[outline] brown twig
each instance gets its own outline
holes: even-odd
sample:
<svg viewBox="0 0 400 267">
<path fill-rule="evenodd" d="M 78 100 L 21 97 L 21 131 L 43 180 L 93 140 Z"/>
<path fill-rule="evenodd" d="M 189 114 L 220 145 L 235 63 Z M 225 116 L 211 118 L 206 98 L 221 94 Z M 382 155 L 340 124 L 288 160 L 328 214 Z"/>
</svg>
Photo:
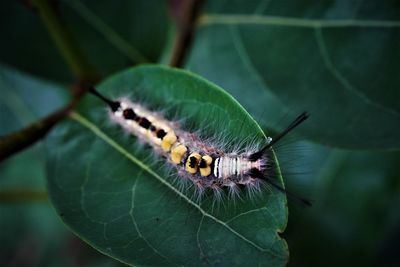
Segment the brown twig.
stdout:
<svg viewBox="0 0 400 267">
<path fill-rule="evenodd" d="M 67 116 L 74 107 L 76 103 L 81 97 L 86 90 L 85 90 L 84 86 L 78 86 L 79 89 L 75 89 L 75 94 L 72 100 L 68 105 L 63 108 L 32 124 L 22 129 L 8 135 L 0 138 L 0 162 L 14 154 L 28 147 L 44 137 L 53 126 L 58 122 Z"/>
<path fill-rule="evenodd" d="M 185 61 L 188 52 L 192 44 L 193 38 L 194 37 L 195 23 L 199 14 L 199 12 L 203 2 L 203 0 L 181 0 L 174 4 L 178 5 L 178 11 L 176 15 L 177 34 L 175 38 L 171 57 L 169 65 L 173 67 L 182 67 Z"/>
<path fill-rule="evenodd" d="M 47 192 L 42 190 L 22 189 L 10 189 L 8 190 L 1 190 L 0 193 L 0 203 L 19 203 L 23 202 L 42 201 L 47 201 L 48 197 L 48 196 Z"/>
<path fill-rule="evenodd" d="M 67 106 L 28 126 L 16 132 L 0 138 L 0 161 L 28 147 L 44 137 L 55 124 L 61 120 L 72 110 L 76 103 L 86 91 L 86 85 L 90 84 L 97 80 L 97 76 L 89 62 L 84 56 L 72 34 L 63 20 L 57 9 L 56 2 L 52 0 L 31 0 L 24 3 L 28 6 L 27 7 L 32 9 L 42 20 L 48 31 L 68 65 L 71 71 L 79 82 L 78 86 L 74 86 L 72 101 Z"/>
</svg>

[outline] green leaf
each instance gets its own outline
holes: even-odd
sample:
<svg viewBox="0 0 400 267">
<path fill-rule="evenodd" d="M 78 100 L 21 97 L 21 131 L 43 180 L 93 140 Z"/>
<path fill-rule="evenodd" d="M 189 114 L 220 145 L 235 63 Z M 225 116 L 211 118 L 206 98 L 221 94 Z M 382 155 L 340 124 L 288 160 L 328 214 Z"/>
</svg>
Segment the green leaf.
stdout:
<svg viewBox="0 0 400 267">
<path fill-rule="evenodd" d="M 35 265 L 40 266 L 69 266 L 73 263 L 82 266 L 118 266 L 117 262 L 94 251 L 78 240 L 71 234 L 57 216 L 49 201 L 35 198 L 30 203 L 26 195 L 21 199 L 11 199 L 6 197 L 6 192 L 46 192 L 45 156 L 43 144 L 40 140 L 37 144 L 5 160 L 0 163 L 0 227 L 2 231 L 0 235 L 0 265 L 5 266 Z M 6 134 L 19 129 L 39 119 L 63 105 L 62 91 L 61 86 L 35 78 L 7 67 L 0 65 L 0 131 L 0 135 Z"/>
<path fill-rule="evenodd" d="M 400 76 L 396 73 L 400 66 L 400 20 L 399 3 L 391 1 L 353 2 L 339 0 L 316 2 L 303 0 L 290 2 L 268 1 L 236 1 L 227 6 L 215 1 L 209 1 L 199 22 L 196 40 L 187 67 L 228 90 L 254 115 L 266 114 L 262 125 L 269 126 L 289 113 L 295 114 L 305 110 L 311 114 L 310 120 L 299 131 L 310 140 L 334 146 L 361 149 L 400 149 L 400 117 Z"/>
<path fill-rule="evenodd" d="M 167 10 L 165 1 L 155 0 L 142 1 L 138 0 L 133 1 L 125 0 L 117 4 L 106 1 L 58 1 L 56 6 L 86 57 L 101 75 L 105 75 L 138 63 L 138 53 L 151 62 L 157 62 L 166 42 L 168 25 Z M 0 33 L 5 37 L 0 44 L 0 61 L 11 65 L 30 73 L 54 80 L 65 81 L 71 81 L 72 77 L 65 62 L 36 12 L 18 1 L 2 1 L 0 5 Z"/>
<path fill-rule="evenodd" d="M 41 81 L 0 64 L 0 93 L 2 97 L 0 99 L 0 136 L 6 135 L 18 130 L 32 123 L 54 111 L 63 105 L 63 91 L 62 87 L 49 82 Z M 35 191 L 45 191 L 45 174 L 44 163 L 45 157 L 42 145 L 34 145 L 23 153 L 15 155 L 3 162 L 0 162 L 0 191 L 7 190 L 21 189 Z"/>
<path fill-rule="evenodd" d="M 30 124 L 62 107 L 66 102 L 66 89 L 59 85 L 48 81 L 41 80 L 6 66 L 0 64 L 0 91 L 2 96 L 0 99 L 0 135 L 5 135 L 10 133 Z"/>
<path fill-rule="evenodd" d="M 390 249 L 398 244 L 400 216 L 398 212 L 400 204 L 400 181 L 398 177 L 398 167 L 400 163 L 400 152 L 387 152 L 351 151 L 334 149 L 328 153 L 323 153 L 329 157 L 320 163 L 320 168 L 304 186 L 310 192 L 314 192 L 315 205 L 309 211 L 291 209 L 291 218 L 285 235 L 291 248 L 291 255 L 290 262 L 295 266 L 361 266 L 374 265 L 397 266 L 399 262 L 397 251 Z M 329 246 L 321 246 L 321 244 L 329 244 Z"/>
<path fill-rule="evenodd" d="M 251 202 L 242 191 L 242 200 L 224 200 L 223 204 L 212 205 L 211 196 L 207 196 L 200 205 L 193 200 L 193 192 L 189 189 L 181 191 L 174 175 L 170 175 L 170 168 L 166 167 L 163 159 L 159 161 L 150 148 L 137 142 L 135 137 L 127 134 L 117 125 L 109 121 L 108 113 L 102 102 L 89 94 L 69 119 L 55 128 L 47 142 L 49 156 L 48 167 L 49 190 L 52 201 L 59 213 L 63 213 L 63 220 L 77 235 L 102 252 L 123 262 L 134 265 L 186 265 L 190 266 L 211 265 L 228 266 L 244 264 L 251 266 L 258 265 L 283 266 L 287 261 L 288 253 L 286 243 L 277 233 L 284 230 L 287 220 L 286 197 L 275 190 L 266 190 Z M 103 94 L 116 97 L 129 96 L 136 101 L 143 101 L 150 110 L 164 110 L 165 116 L 171 119 L 184 120 L 182 127 L 189 131 L 197 130 L 203 137 L 224 136 L 234 144 L 240 141 L 252 139 L 261 144 L 265 143 L 265 136 L 258 125 L 234 99 L 220 88 L 188 72 L 156 66 L 144 66 L 119 73 L 105 81 L 98 88 Z M 278 183 L 282 184 L 282 177 L 278 175 Z"/>
</svg>

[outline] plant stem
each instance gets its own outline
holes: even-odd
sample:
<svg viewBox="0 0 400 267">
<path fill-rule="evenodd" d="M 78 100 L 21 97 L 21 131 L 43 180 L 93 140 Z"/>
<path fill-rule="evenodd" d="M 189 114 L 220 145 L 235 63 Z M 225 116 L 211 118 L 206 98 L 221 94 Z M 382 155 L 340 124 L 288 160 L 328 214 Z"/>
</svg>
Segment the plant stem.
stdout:
<svg viewBox="0 0 400 267">
<path fill-rule="evenodd" d="M 36 142 L 45 136 L 54 125 L 66 117 L 75 106 L 76 104 L 86 92 L 87 88 L 81 82 L 72 88 L 73 95 L 71 101 L 64 107 L 42 119 L 26 127 L 8 135 L 0 137 L 0 162 L 18 152 L 28 147 Z"/>
<path fill-rule="evenodd" d="M 81 81 L 86 82 L 92 82 L 97 80 L 97 75 L 96 75 L 93 67 L 85 57 L 75 39 L 62 18 L 60 13 L 56 10 L 54 1 L 48 0 L 31 0 L 32 5 L 38 13 L 39 16 L 42 20 L 57 47 L 67 63 L 74 76 Z"/>
<path fill-rule="evenodd" d="M 61 120 L 72 110 L 76 103 L 86 91 L 86 84 L 91 84 L 97 80 L 93 69 L 83 55 L 72 35 L 61 18 L 57 13 L 51 0 L 31 0 L 32 7 L 36 10 L 43 21 L 61 53 L 68 64 L 72 72 L 79 81 L 77 86 L 74 87 L 72 100 L 67 106 L 32 124 L 16 132 L 0 138 L 0 161 L 1 161 L 22 150 L 28 147 L 45 136 L 54 125 Z"/>
<path fill-rule="evenodd" d="M 74 106 L 79 97 L 78 95 L 67 106 L 51 114 L 43 119 L 36 122 L 20 130 L 0 138 L 0 162 L 14 154 L 28 147 L 33 144 L 38 140 L 44 137 L 47 133 L 56 123 L 64 118 Z"/>
<path fill-rule="evenodd" d="M 47 201 L 48 197 L 48 195 L 46 191 L 33 190 L 29 189 L 12 189 L 10 190 L 6 190 L 0 191 L 0 203 L 11 203 L 22 202 L 43 201 Z"/>
<path fill-rule="evenodd" d="M 173 67 L 182 67 L 185 62 L 185 60 L 193 41 L 195 25 L 203 0 L 181 0 L 180 3 L 181 7 L 179 8 L 181 12 L 177 17 L 177 34 L 175 39 L 171 57 L 169 65 Z"/>
</svg>

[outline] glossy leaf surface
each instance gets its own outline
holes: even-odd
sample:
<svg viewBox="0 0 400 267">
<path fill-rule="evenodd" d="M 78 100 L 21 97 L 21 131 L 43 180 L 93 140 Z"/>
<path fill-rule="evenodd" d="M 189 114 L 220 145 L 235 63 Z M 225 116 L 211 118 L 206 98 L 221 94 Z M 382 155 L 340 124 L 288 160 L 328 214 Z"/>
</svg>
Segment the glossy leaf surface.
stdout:
<svg viewBox="0 0 400 267">
<path fill-rule="evenodd" d="M 66 1 L 55 2 L 55 7 L 61 19 L 73 36 L 84 55 L 98 74 L 102 77 L 116 71 L 138 63 L 144 58 L 149 62 L 157 62 L 166 43 L 168 23 L 166 2 L 158 0 L 136 1 L 126 0 L 120 1 L 116 4 L 108 1 Z M 65 61 L 38 14 L 29 4 L 16 1 L 2 1 L 0 5 L 0 32 L 4 37 L 0 45 L 0 61 L 8 64 L 30 73 L 52 80 L 72 82 L 77 77 L 73 77 Z"/>
<path fill-rule="evenodd" d="M 337 0 L 335 1 L 250 1 L 234 1 L 224 5 L 219 1 L 209 1 L 199 22 L 196 41 L 187 67 L 228 90 L 255 116 L 262 116 L 261 125 L 272 127 L 286 115 L 292 116 L 305 110 L 311 114 L 309 122 L 302 130 L 302 134 L 310 140 L 336 147 L 343 147 L 355 149 L 400 149 L 400 89 L 400 77 L 397 73 L 400 66 L 400 12 L 399 3 L 394 1 L 354 2 Z"/>
<path fill-rule="evenodd" d="M 226 199 L 218 205 L 212 205 L 211 196 L 206 196 L 200 204 L 194 200 L 192 190 L 178 190 L 179 183 L 173 182 L 177 175 L 170 175 L 170 168 L 161 166 L 166 164 L 149 147 L 139 144 L 135 137 L 124 132 L 119 126 L 109 121 L 108 112 L 101 101 L 89 94 L 69 119 L 54 130 L 48 140 L 49 156 L 48 167 L 49 189 L 52 201 L 66 224 L 83 239 L 102 252 L 128 264 L 143 266 L 179 265 L 196 266 L 210 265 L 228 266 L 244 264 L 253 266 L 261 264 L 275 266 L 284 265 L 288 256 L 286 243 L 276 233 L 284 230 L 287 220 L 286 200 L 284 195 L 273 190 L 264 190 L 260 196 L 250 201 L 244 192 L 240 193 L 243 199 Z M 156 66 L 146 66 L 124 71 L 112 77 L 97 87 L 103 94 L 116 97 L 126 96 L 143 103 L 151 110 L 162 110 L 166 118 L 185 119 L 181 127 L 190 130 L 198 129 L 205 136 L 229 136 L 236 141 L 248 138 L 264 143 L 265 137 L 258 125 L 240 105 L 220 88 L 188 72 Z M 278 182 L 283 183 L 279 175 Z"/>
<path fill-rule="evenodd" d="M 0 266 L 7 266 L 100 266 L 122 266 L 119 262 L 100 254 L 72 235 L 58 217 L 46 195 L 46 173 L 45 154 L 43 142 L 39 142 L 34 145 L 11 157 L 0 162 L 0 226 L 2 230 L 0 236 Z M 4 66 L 0 66 L 0 132 L 0 136 L 8 134 L 26 126 L 60 107 L 64 101 L 62 95 L 63 89 L 54 83 L 46 82 Z"/>
</svg>

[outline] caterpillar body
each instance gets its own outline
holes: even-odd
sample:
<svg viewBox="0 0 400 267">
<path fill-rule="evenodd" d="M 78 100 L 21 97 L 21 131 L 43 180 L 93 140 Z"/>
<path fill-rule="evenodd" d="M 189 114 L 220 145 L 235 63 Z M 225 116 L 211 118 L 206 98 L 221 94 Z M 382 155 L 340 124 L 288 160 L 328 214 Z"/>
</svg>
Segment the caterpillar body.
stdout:
<svg viewBox="0 0 400 267">
<path fill-rule="evenodd" d="M 262 184 L 267 183 L 281 191 L 299 200 L 304 204 L 309 205 L 308 201 L 291 194 L 272 180 L 267 174 L 271 169 L 269 153 L 273 145 L 294 128 L 300 124 L 309 116 L 305 113 L 301 114 L 281 133 L 274 138 L 268 137 L 267 143 L 262 149 L 246 151 L 242 153 L 227 152 L 205 142 L 195 134 L 182 129 L 176 124 L 166 119 L 159 114 L 151 111 L 139 104 L 131 102 L 128 98 L 122 98 L 114 101 L 107 98 L 91 87 L 90 92 L 105 102 L 111 109 L 111 119 L 116 122 L 130 133 L 138 137 L 153 148 L 156 152 L 166 158 L 169 163 L 175 167 L 179 176 L 190 181 L 201 195 L 206 190 L 210 188 L 219 199 L 222 189 L 227 188 L 230 195 L 238 195 L 239 187 L 243 187 L 250 192 L 259 191 Z"/>
</svg>

